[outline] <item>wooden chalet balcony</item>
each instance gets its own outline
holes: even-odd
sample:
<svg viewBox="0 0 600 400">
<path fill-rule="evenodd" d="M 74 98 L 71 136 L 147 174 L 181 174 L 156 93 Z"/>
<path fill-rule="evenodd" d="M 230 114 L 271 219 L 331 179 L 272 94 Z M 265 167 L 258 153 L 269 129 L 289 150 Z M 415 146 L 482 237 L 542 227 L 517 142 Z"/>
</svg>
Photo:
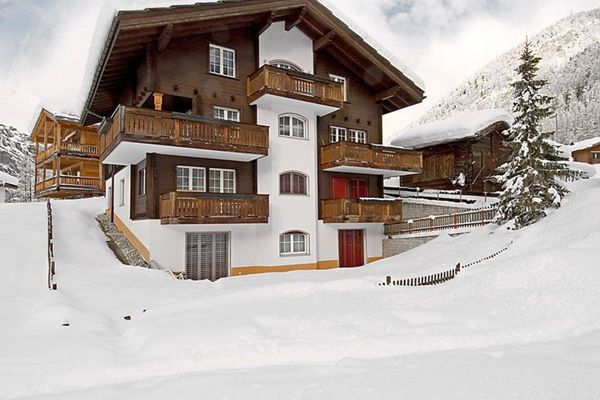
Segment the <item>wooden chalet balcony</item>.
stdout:
<svg viewBox="0 0 600 400">
<path fill-rule="evenodd" d="M 322 146 L 320 152 L 320 161 L 321 169 L 328 171 L 337 172 L 362 173 L 379 175 L 394 176 L 416 174 L 422 172 L 422 153 L 415 151 L 408 151 L 396 148 L 370 144 L 364 144 L 346 141 L 342 141 Z"/>
<path fill-rule="evenodd" d="M 94 145 L 84 145 L 72 143 L 61 143 L 59 144 L 54 144 L 35 155 L 35 159 L 36 163 L 44 161 L 54 154 L 58 154 L 77 157 L 94 158 L 99 158 L 99 147 Z"/>
<path fill-rule="evenodd" d="M 159 215 L 162 224 L 194 224 L 247 223 L 268 223 L 269 211 L 269 195 L 217 194 L 195 194 L 180 192 L 171 192 L 160 196 Z"/>
<path fill-rule="evenodd" d="M 68 175 L 57 175 L 35 184 L 35 190 L 36 194 L 43 194 L 50 191 L 71 191 L 94 192 L 101 192 L 103 189 L 101 178 L 96 177 L 74 176 Z"/>
<path fill-rule="evenodd" d="M 358 199 L 345 199 L 323 200 L 321 203 L 321 218 L 324 223 L 349 223 L 380 222 L 384 223 L 391 222 L 398 222 L 402 220 L 402 200 L 373 199 L 360 198 Z"/>
<path fill-rule="evenodd" d="M 247 94 L 249 103 L 254 103 L 262 97 L 266 95 L 271 95 L 312 103 L 318 105 L 325 106 L 322 113 L 327 113 L 343 107 L 344 100 L 343 85 L 334 81 L 313 75 L 279 68 L 268 65 L 263 65 L 260 69 L 248 77 L 247 82 Z"/>
<path fill-rule="evenodd" d="M 268 155 L 269 135 L 268 127 L 220 120 L 210 118 L 179 113 L 162 112 L 146 109 L 119 106 L 109 121 L 100 130 L 100 149 L 101 159 L 104 163 L 124 165 L 138 161 L 150 152 L 172 155 L 202 157 L 241 161 L 250 161 Z"/>
</svg>

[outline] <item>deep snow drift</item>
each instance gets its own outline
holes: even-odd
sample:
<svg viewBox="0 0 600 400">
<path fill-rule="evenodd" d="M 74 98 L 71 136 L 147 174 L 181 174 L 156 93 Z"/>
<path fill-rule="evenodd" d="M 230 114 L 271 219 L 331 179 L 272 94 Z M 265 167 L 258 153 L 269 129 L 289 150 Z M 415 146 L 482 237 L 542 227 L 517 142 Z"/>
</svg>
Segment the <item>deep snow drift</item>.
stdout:
<svg viewBox="0 0 600 400">
<path fill-rule="evenodd" d="M 54 201 L 55 245 L 58 291 L 50 293 L 45 287 L 45 205 L 0 205 L 0 322 L 0 398 L 69 399 L 142 399 L 187 398 L 270 399 L 295 398 L 334 399 L 399 398 L 422 399 L 595 399 L 600 391 L 600 194 L 600 178 L 572 183 L 573 193 L 562 207 L 540 223 L 515 233 L 492 225 L 455 239 L 444 236 L 408 253 L 357 269 L 282 273 L 230 278 L 213 283 L 174 280 L 167 273 L 121 265 L 108 249 L 93 217 L 105 205 L 103 200 Z M 459 262 L 468 263 L 505 247 L 512 240 L 511 248 L 493 260 L 470 267 L 449 283 L 432 287 L 377 287 L 387 274 L 402 278 L 443 271 Z"/>
</svg>

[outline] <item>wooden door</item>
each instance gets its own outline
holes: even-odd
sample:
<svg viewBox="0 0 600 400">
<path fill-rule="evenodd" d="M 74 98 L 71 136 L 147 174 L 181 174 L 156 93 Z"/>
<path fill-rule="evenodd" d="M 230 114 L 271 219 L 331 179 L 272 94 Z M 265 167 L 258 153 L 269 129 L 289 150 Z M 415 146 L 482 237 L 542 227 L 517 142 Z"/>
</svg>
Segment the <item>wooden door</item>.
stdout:
<svg viewBox="0 0 600 400">
<path fill-rule="evenodd" d="M 354 179 L 350 180 L 350 196 L 351 198 L 355 198 L 368 197 L 368 181 L 365 179 Z"/>
<path fill-rule="evenodd" d="M 207 279 L 214 281 L 228 276 L 229 268 L 229 235 L 225 232 L 218 232 L 214 233 L 188 233 L 186 236 L 186 274 L 188 279 L 197 280 Z"/>
<path fill-rule="evenodd" d="M 339 199 L 348 198 L 350 193 L 349 192 L 349 179 L 345 178 L 336 177 L 332 177 L 332 199 Z"/>
<path fill-rule="evenodd" d="M 356 267 L 364 265 L 364 245 L 363 230 L 339 230 L 338 233 L 339 259 L 339 268 Z"/>
</svg>

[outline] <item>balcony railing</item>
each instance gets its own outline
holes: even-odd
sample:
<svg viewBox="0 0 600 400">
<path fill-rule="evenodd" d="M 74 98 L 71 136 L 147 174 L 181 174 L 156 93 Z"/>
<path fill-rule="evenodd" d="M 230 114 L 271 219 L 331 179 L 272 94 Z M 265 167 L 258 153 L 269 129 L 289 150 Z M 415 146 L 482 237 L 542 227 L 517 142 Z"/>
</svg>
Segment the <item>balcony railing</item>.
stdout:
<svg viewBox="0 0 600 400">
<path fill-rule="evenodd" d="M 366 222 L 396 222 L 402 220 L 402 200 L 372 199 L 360 198 L 358 199 L 344 199 L 324 200 L 321 204 L 321 217 L 325 223 Z"/>
<path fill-rule="evenodd" d="M 250 104 L 265 94 L 269 94 L 291 98 L 325 105 L 342 109 L 344 100 L 343 84 L 309 74 L 292 71 L 279 68 L 268 65 L 265 65 L 247 78 L 247 94 Z"/>
<path fill-rule="evenodd" d="M 214 194 L 202 194 L 196 195 L 183 192 L 171 192 L 160 196 L 159 215 L 162 224 L 192 224 L 245 223 L 267 223 L 269 215 L 269 195 Z"/>
<path fill-rule="evenodd" d="M 99 147 L 95 145 L 86 145 L 71 143 L 62 143 L 58 144 L 54 144 L 49 146 L 44 150 L 36 154 L 35 158 L 36 162 L 40 162 L 46 159 L 53 154 L 58 153 L 73 156 L 80 156 L 90 158 L 97 158 L 99 155 Z"/>
<path fill-rule="evenodd" d="M 68 175 L 57 175 L 35 184 L 35 190 L 36 194 L 43 194 L 46 192 L 53 190 L 57 191 L 62 190 L 83 191 L 87 192 L 91 191 L 95 192 L 103 190 L 101 178 L 96 177 L 74 176 Z"/>
<path fill-rule="evenodd" d="M 368 168 L 372 169 L 385 170 L 404 171 L 412 173 L 420 173 L 422 170 L 422 153 L 414 151 L 408 151 L 396 148 L 377 145 L 364 144 L 346 141 L 341 141 L 321 147 L 321 168 L 326 170 L 344 166 Z"/>
<path fill-rule="evenodd" d="M 119 106 L 108 123 L 101 128 L 100 141 L 100 151 L 103 160 L 114 145 L 122 141 L 128 141 L 186 147 L 219 151 L 267 155 L 269 143 L 268 127 L 264 126 L 217 120 L 209 118 L 178 113 L 160 112 L 152 110 Z"/>
</svg>

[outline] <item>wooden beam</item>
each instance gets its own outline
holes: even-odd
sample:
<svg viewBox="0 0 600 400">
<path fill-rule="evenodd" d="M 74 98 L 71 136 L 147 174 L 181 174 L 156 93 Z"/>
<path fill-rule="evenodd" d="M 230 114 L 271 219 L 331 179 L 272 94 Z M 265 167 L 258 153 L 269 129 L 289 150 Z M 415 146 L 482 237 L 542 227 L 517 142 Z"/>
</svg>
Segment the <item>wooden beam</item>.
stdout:
<svg viewBox="0 0 600 400">
<path fill-rule="evenodd" d="M 157 40 L 157 50 L 159 53 L 163 51 L 168 45 L 171 39 L 174 25 L 172 24 L 167 24 L 163 29 Z"/>
<path fill-rule="evenodd" d="M 292 29 L 302 22 L 306 13 L 307 10 L 305 6 L 300 8 L 298 12 L 292 15 L 291 18 L 286 20 L 285 23 L 285 30 L 288 31 Z"/>
<path fill-rule="evenodd" d="M 394 87 L 384 90 L 375 95 L 375 100 L 379 102 L 382 101 L 389 99 L 395 96 L 401 90 L 400 86 L 394 86 Z"/>
<path fill-rule="evenodd" d="M 275 16 L 275 12 L 271 11 L 266 19 L 261 23 L 260 27 L 257 31 L 257 36 L 259 36 L 267 30 L 271 25 Z"/>
<path fill-rule="evenodd" d="M 330 44 L 335 36 L 336 36 L 336 32 L 332 30 L 314 42 L 313 49 L 314 53 L 322 49 Z"/>
</svg>

